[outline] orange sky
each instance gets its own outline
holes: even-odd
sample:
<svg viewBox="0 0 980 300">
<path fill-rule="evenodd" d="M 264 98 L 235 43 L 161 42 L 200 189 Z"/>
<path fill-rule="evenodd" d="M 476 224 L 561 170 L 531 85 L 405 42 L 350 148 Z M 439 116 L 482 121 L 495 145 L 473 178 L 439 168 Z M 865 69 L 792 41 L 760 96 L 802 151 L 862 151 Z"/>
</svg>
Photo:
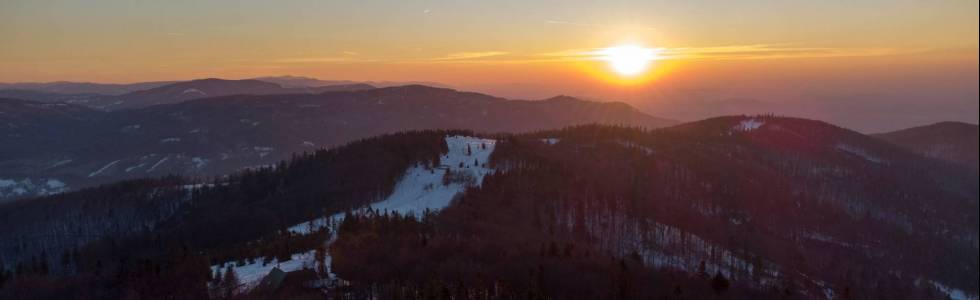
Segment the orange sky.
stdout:
<svg viewBox="0 0 980 300">
<path fill-rule="evenodd" d="M 809 1 L 694 1 L 662 3 L 657 1 L 498 1 L 347 2 L 304 0 L 274 1 L 35 1 L 11 0 L 0 4 L 0 82 L 55 81 L 128 82 L 212 77 L 241 78 L 286 74 L 331 79 L 387 81 L 430 81 L 509 97 L 536 98 L 559 94 L 629 101 L 637 105 L 655 107 L 663 96 L 681 90 L 714 90 L 719 97 L 790 98 L 813 94 L 846 95 L 887 93 L 935 95 L 950 103 L 976 103 L 978 59 L 978 2 L 974 1 L 852 1 L 856 3 Z M 624 86 L 604 63 L 581 54 L 626 42 L 663 50 L 664 59 L 655 61 L 647 80 Z"/>
</svg>

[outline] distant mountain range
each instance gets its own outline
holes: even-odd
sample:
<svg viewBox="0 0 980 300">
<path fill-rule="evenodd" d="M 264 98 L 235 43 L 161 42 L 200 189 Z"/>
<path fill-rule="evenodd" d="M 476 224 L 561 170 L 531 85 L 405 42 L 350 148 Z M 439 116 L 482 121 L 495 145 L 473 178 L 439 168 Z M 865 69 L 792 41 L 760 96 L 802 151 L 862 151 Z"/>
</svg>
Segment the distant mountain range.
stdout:
<svg viewBox="0 0 980 300">
<path fill-rule="evenodd" d="M 59 102 L 82 105 L 95 109 L 109 111 L 147 107 L 154 105 L 174 103 L 203 98 L 242 94 L 255 95 L 288 94 L 314 94 L 329 91 L 346 91 L 370 89 L 375 87 L 362 83 L 344 83 L 335 85 L 319 86 L 284 87 L 278 83 L 256 80 L 230 80 L 210 78 L 196 80 L 168 83 L 160 85 L 152 84 L 136 84 L 127 86 L 138 86 L 148 88 L 119 94 L 73 93 L 52 92 L 48 89 L 42 88 L 30 90 L 26 89 L 12 89 L 0 90 L 0 97 L 30 100 L 42 102 Z"/>
<path fill-rule="evenodd" d="M 284 75 L 286 76 L 272 76 L 252 78 L 256 80 L 276 83 L 286 88 L 305 87 L 309 88 L 316 87 L 340 85 L 365 84 L 377 87 L 389 87 L 411 85 L 422 85 L 441 88 L 454 88 L 451 86 L 437 82 L 421 81 L 362 81 L 340 80 L 324 80 L 308 77 Z"/>
<path fill-rule="evenodd" d="M 145 82 L 125 84 L 117 84 L 78 82 L 61 81 L 57 82 L 35 83 L 34 82 L 16 83 L 0 83 L 0 90 L 25 90 L 48 93 L 65 94 L 90 94 L 117 95 L 154 88 L 170 84 L 177 83 L 177 81 L 167 81 Z"/>
<path fill-rule="evenodd" d="M 410 85 L 423 85 L 442 88 L 451 88 L 450 86 L 434 82 L 414 81 L 373 81 L 323 80 L 315 78 L 285 75 L 287 76 L 271 76 L 240 80 L 232 80 L 212 78 L 183 81 L 162 81 L 121 84 L 60 81 L 56 82 L 44 82 L 0 83 L 0 97 L 49 102 L 77 103 L 97 109 L 112 110 L 143 107 L 154 104 L 171 103 L 201 98 L 238 94 L 270 94 L 315 93 L 340 90 L 356 90 L 380 87 L 388 87 Z"/>
<path fill-rule="evenodd" d="M 95 102 L 51 103 L 12 99 L 0 100 L 0 139 L 0 187 L 0 198 L 7 199 L 47 194 L 130 178 L 176 174 L 192 176 L 211 176 L 225 174 L 242 168 L 276 163 L 296 153 L 340 145 L 354 140 L 397 131 L 432 129 L 467 129 L 483 132 L 524 132 L 590 123 L 615 124 L 653 128 L 671 125 L 675 122 L 646 115 L 623 103 L 590 102 L 564 96 L 538 101 L 509 100 L 482 94 L 416 85 L 374 89 L 362 84 L 305 88 L 283 88 L 276 84 L 253 80 L 226 80 L 206 79 L 172 84 L 113 97 L 123 102 L 112 107 L 132 107 L 108 112 L 83 106 Z M 284 90 L 303 92 L 287 94 Z M 248 95 L 217 95 L 252 93 Z"/>
<path fill-rule="evenodd" d="M 875 134 L 874 136 L 909 149 L 926 156 L 944 160 L 972 168 L 975 170 L 980 169 L 980 164 L 977 159 L 980 154 L 980 129 L 977 124 L 973 124 L 958 122 L 942 122 L 934 124 L 885 133 Z"/>
</svg>

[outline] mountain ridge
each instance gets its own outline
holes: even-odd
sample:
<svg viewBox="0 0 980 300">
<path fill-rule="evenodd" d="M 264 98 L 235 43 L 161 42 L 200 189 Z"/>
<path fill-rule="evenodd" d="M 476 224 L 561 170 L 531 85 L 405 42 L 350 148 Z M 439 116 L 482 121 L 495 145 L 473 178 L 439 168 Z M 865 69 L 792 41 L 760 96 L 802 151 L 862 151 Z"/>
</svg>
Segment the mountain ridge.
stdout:
<svg viewBox="0 0 980 300">
<path fill-rule="evenodd" d="M 980 169 L 979 147 L 980 141 L 980 127 L 976 124 L 951 121 L 946 121 L 889 132 L 874 134 L 872 136 L 922 154 L 926 156 L 944 160 L 976 170 Z"/>
<path fill-rule="evenodd" d="M 330 91 L 314 94 L 231 95 L 149 106 L 144 108 L 104 112 L 70 104 L 61 105 L 36 103 L 33 108 L 40 117 L 44 105 L 63 109 L 75 107 L 84 112 L 85 119 L 61 118 L 52 123 L 50 118 L 20 119 L 15 123 L 12 115 L 0 115 L 0 122 L 20 124 L 15 128 L 4 128 L 0 142 L 13 146 L 2 149 L 0 178 L 17 182 L 0 191 L 8 196 L 22 184 L 37 187 L 37 183 L 54 179 L 75 188 L 125 179 L 173 173 L 191 176 L 211 176 L 223 174 L 245 167 L 275 163 L 296 153 L 340 145 L 348 141 L 404 130 L 443 129 L 470 129 L 485 132 L 519 132 L 546 129 L 578 124 L 599 123 L 651 127 L 668 126 L 674 122 L 644 114 L 626 105 L 583 101 L 558 103 L 545 101 L 509 100 L 488 95 L 415 85 L 350 91 Z M 28 188 L 19 194 L 30 194 Z"/>
<path fill-rule="evenodd" d="M 653 130 L 600 125 L 583 125 L 518 134 L 482 135 L 471 132 L 417 131 L 370 138 L 259 169 L 241 171 L 209 183 L 178 182 L 174 189 L 188 193 L 179 203 L 195 203 L 167 213 L 154 227 L 153 235 L 121 236 L 82 248 L 82 257 L 101 257 L 110 263 L 121 258 L 154 260 L 168 252 L 150 244 L 181 244 L 209 255 L 211 268 L 239 260 L 239 267 L 262 264 L 263 259 L 291 257 L 319 266 L 312 253 L 336 231 L 337 243 L 326 250 L 337 276 L 353 282 L 352 290 L 382 285 L 381 290 L 417 289 L 419 282 L 463 280 L 467 288 L 483 289 L 478 277 L 499 281 L 514 293 L 537 292 L 561 298 L 595 298 L 597 291 L 621 289 L 639 297 L 658 297 L 676 288 L 694 294 L 711 274 L 732 282 L 728 297 L 771 297 L 789 294 L 833 298 L 837 296 L 901 298 L 910 295 L 945 295 L 950 287 L 975 294 L 977 222 L 977 175 L 833 124 L 805 119 L 765 116 L 727 116 Z M 328 229 L 284 234 L 282 229 L 324 216 L 340 214 L 385 198 L 406 176 L 397 174 L 424 167 L 435 173 L 446 150 L 443 136 L 474 135 L 496 141 L 488 162 L 462 160 L 457 170 L 483 164 L 490 169 L 480 186 L 474 186 L 457 195 L 447 208 L 416 221 L 380 212 L 351 215 Z M 585 278 L 610 276 L 610 272 L 619 278 L 648 279 L 653 283 L 613 287 Z M 39 211 L 58 212 L 20 200 L 19 217 L 46 223 L 45 218 L 29 218 Z M 521 285 L 530 268 L 533 275 L 546 285 Z M 882 271 L 855 276 L 847 274 L 871 268 Z M 548 287 L 573 286 L 592 288 L 575 291 Z M 75 193 L 48 197 L 68 202 Z M 7 229 L 18 232 L 22 222 L 11 222 Z M 109 244 L 129 250 L 105 252 Z M 418 273 L 410 265 L 438 271 Z M 119 228 L 130 228 L 125 221 L 116 219 Z M 82 263 L 79 270 L 90 270 L 94 265 Z M 389 253 L 415 253 L 410 256 L 393 256 Z M 35 224 L 28 228 L 54 228 Z"/>
</svg>

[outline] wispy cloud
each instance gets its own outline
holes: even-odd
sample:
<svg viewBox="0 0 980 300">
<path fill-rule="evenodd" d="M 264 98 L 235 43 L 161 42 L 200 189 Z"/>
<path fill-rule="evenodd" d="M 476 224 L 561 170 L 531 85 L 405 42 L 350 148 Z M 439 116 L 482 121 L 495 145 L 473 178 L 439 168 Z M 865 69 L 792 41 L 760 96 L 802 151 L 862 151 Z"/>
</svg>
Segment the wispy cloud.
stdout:
<svg viewBox="0 0 980 300">
<path fill-rule="evenodd" d="M 480 51 L 476 52 L 463 52 L 451 53 L 447 55 L 442 57 L 437 57 L 430 60 L 437 61 L 451 61 L 470 60 L 481 59 L 485 58 L 496 57 L 510 54 L 509 52 L 499 51 Z"/>
<path fill-rule="evenodd" d="M 812 58 L 881 56 L 908 53 L 909 51 L 903 52 L 895 49 L 885 48 L 842 48 L 820 47 L 797 47 L 784 45 L 756 44 L 754 45 L 738 45 L 711 47 L 693 47 L 665 48 L 661 55 L 665 59 L 715 60 L 736 60 L 769 59 Z"/>
<path fill-rule="evenodd" d="M 345 54 L 348 56 L 335 56 L 313 57 L 297 57 L 276 59 L 271 61 L 272 63 L 289 64 L 319 63 L 342 63 L 365 62 L 374 62 L 379 60 L 372 59 L 351 57 L 355 55 Z"/>
<path fill-rule="evenodd" d="M 573 22 L 561 20 L 546 20 L 545 23 L 555 25 L 566 25 L 579 26 L 590 27 L 595 26 L 594 24 Z"/>
<path fill-rule="evenodd" d="M 545 24 L 564 26 L 588 27 L 593 28 L 614 28 L 622 30 L 635 30 L 652 31 L 656 29 L 648 26 L 634 25 L 620 25 L 614 26 L 603 24 L 597 23 L 581 22 L 562 20 L 551 19 L 553 20 L 546 20 Z"/>
<path fill-rule="evenodd" d="M 769 59 L 814 58 L 879 56 L 909 53 L 887 48 L 841 48 L 819 47 L 797 47 L 785 45 L 756 44 L 752 45 L 738 45 L 703 47 L 656 48 L 658 59 L 669 60 L 736 60 Z M 591 49 L 571 49 L 537 54 L 538 56 L 551 58 L 561 61 L 590 60 L 600 58 L 602 48 L 593 48 Z"/>
<path fill-rule="evenodd" d="M 421 63 L 502 64 L 559 63 L 580 61 L 599 60 L 604 57 L 604 48 L 580 48 L 538 53 L 527 53 L 504 51 L 476 51 L 456 52 L 434 57 L 374 57 L 351 51 L 344 51 L 334 56 L 302 57 L 284 58 L 270 61 L 275 64 L 318 64 L 341 63 Z M 843 48 L 821 47 L 800 47 L 782 44 L 754 44 L 752 45 L 738 45 L 699 47 L 654 48 L 657 60 L 688 60 L 692 61 L 703 60 L 745 60 L 856 57 L 883 56 L 915 53 L 915 51 L 903 51 L 887 48 Z"/>
</svg>

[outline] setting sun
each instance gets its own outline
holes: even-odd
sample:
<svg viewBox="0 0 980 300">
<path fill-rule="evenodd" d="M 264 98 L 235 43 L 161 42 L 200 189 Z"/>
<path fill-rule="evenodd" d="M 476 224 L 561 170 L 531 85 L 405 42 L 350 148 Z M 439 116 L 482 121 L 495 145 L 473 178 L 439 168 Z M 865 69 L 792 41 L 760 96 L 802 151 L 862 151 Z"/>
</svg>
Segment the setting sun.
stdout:
<svg viewBox="0 0 980 300">
<path fill-rule="evenodd" d="M 622 45 L 605 48 L 598 51 L 599 58 L 607 62 L 614 72 L 623 76 L 636 76 L 648 70 L 652 61 L 658 59 L 658 49 L 648 48 L 632 45 Z"/>
</svg>

